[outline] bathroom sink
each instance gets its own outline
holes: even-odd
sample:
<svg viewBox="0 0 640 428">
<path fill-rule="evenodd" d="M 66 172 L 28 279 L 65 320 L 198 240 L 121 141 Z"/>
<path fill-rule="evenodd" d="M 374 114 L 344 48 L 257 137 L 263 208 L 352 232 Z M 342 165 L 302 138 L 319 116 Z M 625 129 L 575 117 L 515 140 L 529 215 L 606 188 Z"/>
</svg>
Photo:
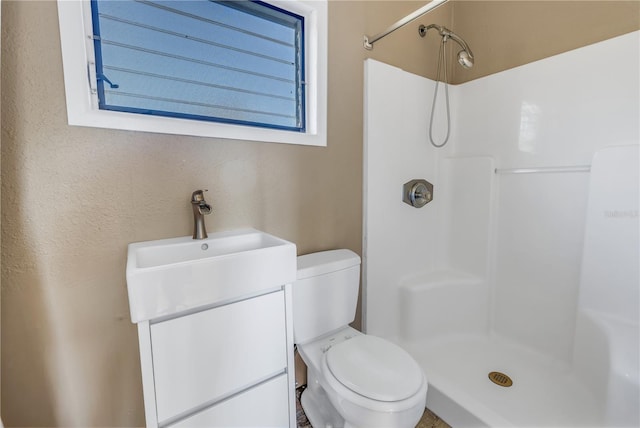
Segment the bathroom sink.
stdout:
<svg viewBox="0 0 640 428">
<path fill-rule="evenodd" d="M 208 238 L 196 241 L 190 236 L 135 243 L 129 244 L 126 273 L 131 319 L 135 323 L 210 305 L 221 304 L 278 288 L 295 280 L 296 274 L 296 248 L 294 244 L 263 232 L 252 229 L 245 229 L 208 234 Z"/>
</svg>

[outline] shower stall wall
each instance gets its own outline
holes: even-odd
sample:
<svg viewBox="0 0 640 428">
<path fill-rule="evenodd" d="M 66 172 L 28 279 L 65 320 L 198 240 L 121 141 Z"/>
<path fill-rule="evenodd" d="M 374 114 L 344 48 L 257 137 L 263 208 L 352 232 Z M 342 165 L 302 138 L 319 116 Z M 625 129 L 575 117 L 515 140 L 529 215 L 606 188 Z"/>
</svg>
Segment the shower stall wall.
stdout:
<svg viewBox="0 0 640 428">
<path fill-rule="evenodd" d="M 636 426 L 640 423 L 639 406 L 638 308 L 640 304 L 638 182 L 640 130 L 640 32 L 639 31 L 450 88 L 452 129 L 449 144 L 440 150 L 428 143 L 428 126 L 434 82 L 369 59 L 365 64 L 363 323 L 366 332 L 392 339 L 410 351 L 422 365 L 429 381 L 427 405 L 453 426 Z M 433 202 L 418 210 L 402 202 L 402 185 L 413 179 L 426 179 L 434 185 Z M 508 388 L 489 381 L 488 372 L 501 371 L 514 381 Z M 436 112 L 436 134 L 444 129 L 442 109 Z"/>
</svg>

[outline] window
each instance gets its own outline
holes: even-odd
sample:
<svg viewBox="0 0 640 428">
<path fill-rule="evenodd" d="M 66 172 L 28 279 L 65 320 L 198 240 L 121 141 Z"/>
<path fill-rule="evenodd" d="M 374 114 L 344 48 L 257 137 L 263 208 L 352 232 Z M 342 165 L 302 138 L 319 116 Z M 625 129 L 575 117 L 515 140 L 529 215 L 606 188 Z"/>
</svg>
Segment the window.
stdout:
<svg viewBox="0 0 640 428">
<path fill-rule="evenodd" d="M 91 0 L 97 88 L 100 109 L 191 118 L 304 131 L 304 105 L 303 17 L 257 2 L 176 1 L 171 2 Z"/>
<path fill-rule="evenodd" d="M 312 145 L 326 145 L 326 0 L 240 1 L 186 0 L 179 1 L 113 0 L 71 1 L 59 0 L 58 4 L 69 124 L 75 125 Z"/>
</svg>

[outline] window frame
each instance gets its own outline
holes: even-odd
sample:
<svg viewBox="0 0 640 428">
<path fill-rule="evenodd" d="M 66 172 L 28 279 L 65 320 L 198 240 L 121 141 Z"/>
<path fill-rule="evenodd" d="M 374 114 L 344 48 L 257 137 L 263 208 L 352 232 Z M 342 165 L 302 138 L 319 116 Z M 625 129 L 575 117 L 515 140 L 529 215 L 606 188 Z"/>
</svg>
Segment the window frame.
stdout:
<svg viewBox="0 0 640 428">
<path fill-rule="evenodd" d="M 171 134 L 266 142 L 321 146 L 327 146 L 327 0 L 267 0 L 263 2 L 302 16 L 305 20 L 304 28 L 305 100 L 306 126 L 304 132 L 208 121 L 141 114 L 99 109 L 97 86 L 91 5 L 89 0 L 57 0 L 68 120 L 69 125 Z"/>
</svg>

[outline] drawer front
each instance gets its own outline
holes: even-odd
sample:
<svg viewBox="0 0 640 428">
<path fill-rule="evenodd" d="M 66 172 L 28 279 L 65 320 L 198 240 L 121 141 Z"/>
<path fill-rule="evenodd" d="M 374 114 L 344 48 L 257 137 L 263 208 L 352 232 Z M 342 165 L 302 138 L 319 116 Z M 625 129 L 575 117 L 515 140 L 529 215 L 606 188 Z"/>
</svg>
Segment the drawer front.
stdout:
<svg viewBox="0 0 640 428">
<path fill-rule="evenodd" d="M 281 291 L 155 324 L 151 326 L 151 341 L 158 421 L 161 422 L 201 405 L 211 403 L 220 398 L 239 391 L 286 368 L 287 360 L 284 292 Z"/>
<path fill-rule="evenodd" d="M 224 401 L 190 417 L 170 426 L 171 428 L 178 427 L 190 428 L 229 427 L 289 427 L 288 390 L 287 386 L 288 376 L 284 374 L 275 379 L 255 387 L 243 393 Z"/>
</svg>

